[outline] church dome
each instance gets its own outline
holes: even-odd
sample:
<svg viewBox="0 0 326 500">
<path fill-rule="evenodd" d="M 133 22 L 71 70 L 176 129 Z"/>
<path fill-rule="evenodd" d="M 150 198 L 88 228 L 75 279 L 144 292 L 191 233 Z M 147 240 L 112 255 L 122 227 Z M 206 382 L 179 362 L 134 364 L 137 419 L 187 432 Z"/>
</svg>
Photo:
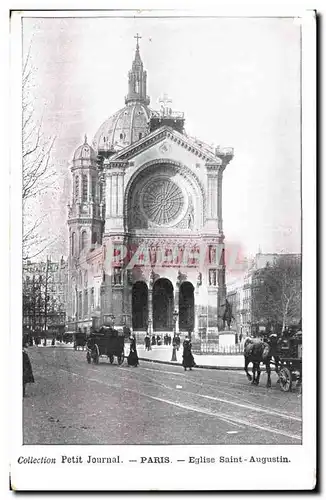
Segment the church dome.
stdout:
<svg viewBox="0 0 326 500">
<path fill-rule="evenodd" d="M 74 154 L 73 160 L 96 160 L 97 156 L 96 153 L 92 147 L 87 143 L 87 138 L 85 134 L 85 138 L 84 143 L 77 148 Z"/>
<path fill-rule="evenodd" d="M 110 117 L 101 125 L 94 138 L 93 147 L 98 151 L 102 151 L 114 149 L 121 149 L 139 140 L 149 133 L 149 128 L 148 126 L 152 111 L 150 109 L 145 103 L 136 100 L 129 103 Z"/>
<path fill-rule="evenodd" d="M 139 39 L 141 38 L 138 34 L 135 37 L 137 41 L 135 54 L 131 69 L 128 73 L 128 92 L 125 98 L 125 106 L 110 117 L 103 123 L 94 137 L 93 146 L 98 153 L 122 149 L 139 140 L 149 133 L 149 122 L 151 117 L 154 112 L 149 107 L 150 99 L 147 93 L 147 73 L 144 69 L 139 50 Z"/>
</svg>

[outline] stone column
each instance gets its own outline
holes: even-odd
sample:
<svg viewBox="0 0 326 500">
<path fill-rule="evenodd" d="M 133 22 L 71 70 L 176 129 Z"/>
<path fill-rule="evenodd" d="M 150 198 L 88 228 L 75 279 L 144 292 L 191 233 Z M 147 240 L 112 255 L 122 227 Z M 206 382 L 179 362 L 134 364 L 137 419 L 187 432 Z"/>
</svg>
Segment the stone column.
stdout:
<svg viewBox="0 0 326 500">
<path fill-rule="evenodd" d="M 107 174 L 107 179 L 106 212 L 105 233 L 110 233 L 110 231 L 123 231 L 124 229 L 123 219 L 124 213 L 124 186 L 125 162 L 113 162 L 112 164 L 108 163 Z"/>
<path fill-rule="evenodd" d="M 79 175 L 79 191 L 78 202 L 81 203 L 82 201 L 82 181 L 83 175 L 81 170 L 78 175 Z"/>
<path fill-rule="evenodd" d="M 217 182 L 217 208 L 218 226 L 219 232 L 221 233 L 223 232 L 223 228 L 222 207 L 222 183 L 223 171 L 220 169 L 218 173 Z"/>
<path fill-rule="evenodd" d="M 206 229 L 217 230 L 218 228 L 218 221 L 219 213 L 218 206 L 219 202 L 218 197 L 218 174 L 220 166 L 221 160 L 217 159 L 214 161 L 210 161 L 206 163 L 207 175 L 207 193 L 206 216 Z"/>
<path fill-rule="evenodd" d="M 174 306 L 173 313 L 176 311 L 178 313 L 175 325 L 175 329 L 176 333 L 179 333 L 179 301 L 180 289 L 181 283 L 177 280 L 174 287 L 174 292 L 175 290 L 174 297 Z"/>
<path fill-rule="evenodd" d="M 152 268 L 151 270 L 148 281 L 148 322 L 147 320 L 148 328 L 148 332 L 150 336 L 153 332 L 153 296 L 154 276 L 154 272 Z"/>
<path fill-rule="evenodd" d="M 152 335 L 153 331 L 153 301 L 152 303 L 153 292 L 152 287 L 149 287 L 148 290 L 148 331 L 149 335 Z"/>
</svg>

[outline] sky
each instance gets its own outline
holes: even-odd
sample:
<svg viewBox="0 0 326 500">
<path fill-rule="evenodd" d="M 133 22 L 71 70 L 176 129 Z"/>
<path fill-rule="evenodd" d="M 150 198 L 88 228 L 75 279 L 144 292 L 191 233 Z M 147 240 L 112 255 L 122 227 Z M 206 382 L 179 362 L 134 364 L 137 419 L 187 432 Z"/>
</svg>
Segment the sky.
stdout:
<svg viewBox="0 0 326 500">
<path fill-rule="evenodd" d="M 147 92 L 151 99 L 150 108 L 159 108 L 158 98 L 166 92 L 172 100 L 172 109 L 185 112 L 185 132 L 210 144 L 234 148 L 234 158 L 223 174 L 223 223 L 226 240 L 239 245 L 245 255 L 253 255 L 260 250 L 265 253 L 300 253 L 301 239 L 300 176 L 300 24 L 292 18 L 124 18 L 23 18 L 23 49 L 25 54 L 30 46 L 30 59 L 33 70 L 31 91 L 35 120 L 42 118 L 45 137 L 57 137 L 51 160 L 57 174 L 53 185 L 34 205 L 35 212 L 46 214 L 41 231 L 49 241 L 54 241 L 45 251 L 55 259 L 67 253 L 67 206 L 70 196 L 70 166 L 74 151 L 81 144 L 86 133 L 90 142 L 103 122 L 124 105 L 124 97 L 127 93 L 127 75 L 134 57 L 136 32 L 141 34 L 140 51 L 147 74 Z"/>
</svg>

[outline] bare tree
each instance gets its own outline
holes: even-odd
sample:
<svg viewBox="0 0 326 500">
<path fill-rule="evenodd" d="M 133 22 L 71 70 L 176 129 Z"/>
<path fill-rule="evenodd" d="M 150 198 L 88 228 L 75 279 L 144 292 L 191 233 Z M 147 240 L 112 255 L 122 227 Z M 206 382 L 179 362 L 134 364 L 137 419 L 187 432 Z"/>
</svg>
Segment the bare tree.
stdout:
<svg viewBox="0 0 326 500">
<path fill-rule="evenodd" d="M 31 81 L 33 70 L 30 59 L 30 47 L 23 65 L 22 72 L 22 160 L 23 173 L 22 178 L 23 220 L 23 259 L 33 258 L 44 250 L 50 243 L 40 236 L 40 228 L 43 221 L 44 217 L 35 218 L 32 213 L 32 206 L 37 200 L 38 196 L 52 185 L 55 172 L 51 163 L 51 154 L 54 144 L 55 138 L 45 138 L 42 132 L 43 125 L 42 120 L 36 120 L 35 113 L 30 91 Z"/>
<path fill-rule="evenodd" d="M 268 265 L 266 267 L 255 272 L 252 285 L 252 319 L 254 323 L 258 323 L 262 322 L 272 324 L 278 324 L 282 325 L 282 330 L 292 323 L 298 323 L 301 317 L 301 260 L 296 256 L 288 256 L 280 256 L 272 266 Z"/>
</svg>

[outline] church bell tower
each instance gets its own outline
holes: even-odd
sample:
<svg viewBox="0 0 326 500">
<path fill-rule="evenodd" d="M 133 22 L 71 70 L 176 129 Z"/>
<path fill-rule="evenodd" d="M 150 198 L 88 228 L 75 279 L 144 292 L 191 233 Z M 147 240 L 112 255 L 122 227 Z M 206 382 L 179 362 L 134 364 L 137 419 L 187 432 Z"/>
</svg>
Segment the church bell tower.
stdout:
<svg viewBox="0 0 326 500">
<path fill-rule="evenodd" d="M 125 98 L 125 103 L 127 104 L 137 102 L 141 103 L 145 105 L 150 105 L 150 98 L 146 95 L 147 83 L 147 72 L 143 68 L 143 63 L 140 56 L 139 47 L 139 39 L 142 37 L 137 34 L 135 37 L 137 41 L 136 48 L 135 56 L 134 60 L 132 64 L 132 68 L 128 74 L 128 94 Z"/>
</svg>

